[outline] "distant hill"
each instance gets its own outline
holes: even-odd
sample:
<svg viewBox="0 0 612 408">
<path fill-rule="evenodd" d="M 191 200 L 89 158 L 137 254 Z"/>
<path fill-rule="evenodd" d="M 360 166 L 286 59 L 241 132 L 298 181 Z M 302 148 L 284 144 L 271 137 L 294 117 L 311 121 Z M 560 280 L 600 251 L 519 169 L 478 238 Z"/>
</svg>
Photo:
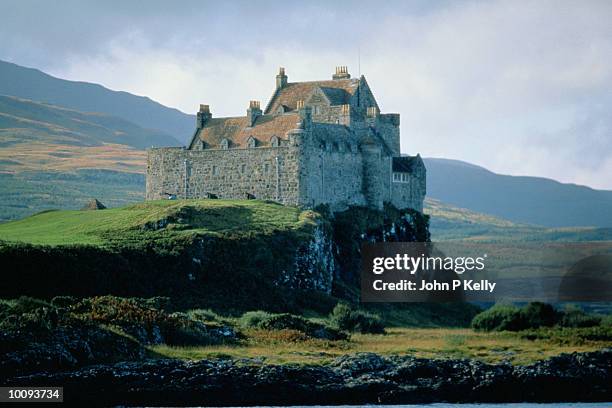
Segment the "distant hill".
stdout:
<svg viewBox="0 0 612 408">
<path fill-rule="evenodd" d="M 10 95 L 53 104 L 77 110 L 83 112 L 96 112 L 123 118 L 145 129 L 156 129 L 179 140 L 184 144 L 191 135 L 194 129 L 195 117 L 165 106 L 146 97 L 134 95 L 126 92 L 114 91 L 97 84 L 59 79 L 38 70 L 24 67 L 0 60 L 0 94 Z"/>
<path fill-rule="evenodd" d="M 457 207 L 431 198 L 426 198 L 424 212 L 430 216 L 430 229 L 432 241 L 465 240 L 491 242 L 550 242 L 555 241 L 566 242 L 589 241 L 612 241 L 612 228 L 582 227 L 558 227 L 552 228 L 509 221 L 505 219 Z"/>
<path fill-rule="evenodd" d="M 457 160 L 429 158 L 424 159 L 427 170 L 427 196 L 458 207 L 503 218 L 516 223 L 525 223 L 551 227 L 568 227 L 581 226 L 612 227 L 612 191 L 598 190 L 583 186 L 561 183 L 550 179 L 534 177 L 499 175 L 481 167 Z"/>
<path fill-rule="evenodd" d="M 0 95 L 0 140 L 4 149 L 12 144 L 23 143 L 27 141 L 84 146 L 99 146 L 110 143 L 120 144 L 142 149 L 155 145 L 159 146 L 176 145 L 180 142 L 160 131 L 143 128 L 125 119 L 100 113 L 86 113 L 71 109 L 12 96 Z"/>
</svg>

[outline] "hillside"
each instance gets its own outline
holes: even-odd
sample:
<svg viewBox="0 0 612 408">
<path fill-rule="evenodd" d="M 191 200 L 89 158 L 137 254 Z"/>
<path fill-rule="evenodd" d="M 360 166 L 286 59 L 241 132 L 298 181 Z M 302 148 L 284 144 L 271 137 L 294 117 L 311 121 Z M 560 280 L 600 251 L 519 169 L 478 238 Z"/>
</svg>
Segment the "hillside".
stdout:
<svg viewBox="0 0 612 408">
<path fill-rule="evenodd" d="M 431 198 L 426 198 L 424 212 L 430 215 L 430 229 L 432 241 L 465 240 L 493 242 L 506 242 L 510 241 L 517 242 L 542 242 L 561 241 L 565 242 L 588 241 L 605 241 L 612 240 L 612 228 L 580 227 L 572 227 L 550 228 L 537 225 L 513 222 L 502 218 L 457 207 Z"/>
<path fill-rule="evenodd" d="M 146 155 L 144 148 L 153 145 L 177 145 L 177 141 L 162 132 L 143 128 L 124 119 L 103 114 L 81 112 L 66 108 L 0 94 L 0 222 L 23 217 L 45 209 L 64 208 L 80 208 L 90 197 L 100 197 L 107 205 L 116 206 L 141 200 L 143 196 Z"/>
<path fill-rule="evenodd" d="M 612 191 L 598 190 L 583 186 L 561 183 L 547 178 L 500 175 L 478 166 L 456 160 L 430 158 L 424 159 L 427 170 L 427 196 L 458 207 L 496 216 L 518 223 L 525 223 L 553 227 L 574 227 L 579 226 L 612 227 Z"/>
<path fill-rule="evenodd" d="M 11 95 L 70 108 L 83 112 L 96 112 L 123 118 L 143 128 L 150 129 L 156 129 L 185 143 L 193 132 L 195 117 L 165 106 L 146 97 L 134 95 L 126 92 L 114 91 L 97 84 L 59 79 L 38 70 L 24 67 L 0 60 L 0 94 Z"/>
<path fill-rule="evenodd" d="M 161 201 L 149 201 L 118 208 L 91 211 L 83 210 L 69 210 L 47 211 L 16 221 L 0 224 L 0 241 L 15 242 L 39 245 L 85 245 L 106 246 L 119 244 L 138 243 L 145 244 L 145 239 L 149 241 L 175 239 L 197 235 L 212 235 L 229 234 L 237 236 L 249 236 L 253 234 L 265 234 L 273 231 L 294 230 L 302 228 L 311 218 L 310 212 L 301 212 L 298 208 L 252 200 L 235 201 L 219 200 L 163 200 Z"/>
<path fill-rule="evenodd" d="M 162 132 L 143 128 L 123 118 L 97 113 L 86 113 L 67 108 L 6 95 L 0 95 L 0 139 L 4 148 L 26 142 L 78 146 L 102 146 L 108 144 L 120 144 L 139 149 L 155 146 L 167 146 L 178 145 L 178 141 Z"/>
</svg>

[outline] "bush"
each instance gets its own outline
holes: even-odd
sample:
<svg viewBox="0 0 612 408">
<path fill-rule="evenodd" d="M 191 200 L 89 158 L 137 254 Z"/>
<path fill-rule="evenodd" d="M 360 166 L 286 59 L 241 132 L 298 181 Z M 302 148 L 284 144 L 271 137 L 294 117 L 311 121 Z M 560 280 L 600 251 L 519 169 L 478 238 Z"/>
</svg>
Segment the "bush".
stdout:
<svg viewBox="0 0 612 408">
<path fill-rule="evenodd" d="M 310 337 L 331 340 L 342 340 L 348 338 L 345 334 L 329 326 L 311 321 L 302 317 L 287 313 L 277 314 L 272 314 L 262 311 L 246 312 L 240 319 L 241 326 L 247 328 L 256 328 L 266 330 L 287 330 L 300 332 Z"/>
<path fill-rule="evenodd" d="M 583 310 L 578 307 L 568 305 L 564 311 L 558 325 L 564 327 L 579 328 L 599 326 L 602 322 L 602 317 L 600 316 L 585 313 Z"/>
<path fill-rule="evenodd" d="M 504 330 L 517 331 L 531 329 L 537 329 L 543 327 L 551 327 L 557 325 L 564 327 L 576 328 L 593 327 L 602 324 L 602 318 L 596 315 L 587 314 L 579 308 L 570 306 L 563 312 L 556 311 L 552 305 L 539 302 L 531 302 L 521 308 L 511 305 L 496 305 L 474 317 L 472 323 L 472 327 L 477 330 L 494 331 L 500 331 Z"/>
<path fill-rule="evenodd" d="M 210 309 L 194 309 L 187 312 L 187 314 L 190 319 L 202 322 L 219 322 L 223 319 Z"/>
<path fill-rule="evenodd" d="M 513 305 L 497 304 L 492 307 L 476 315 L 472 321 L 472 327 L 476 330 L 491 331 L 514 330 L 520 330 L 519 326 L 521 317 L 519 308 Z"/>
<path fill-rule="evenodd" d="M 272 314 L 264 311 L 259 310 L 257 311 L 250 311 L 245 313 L 240 317 L 239 321 L 239 325 L 244 328 L 259 328 L 262 321 L 266 320 L 273 316 Z"/>
<path fill-rule="evenodd" d="M 523 329 L 545 327 L 551 327 L 555 325 L 558 320 L 559 315 L 553 307 L 552 305 L 540 302 L 530 302 L 520 310 L 522 321 L 518 322 L 523 327 L 518 329 Z"/>
<path fill-rule="evenodd" d="M 51 299 L 51 304 L 56 307 L 61 308 L 67 308 L 77 303 L 78 303 L 78 299 L 76 297 L 68 296 L 57 296 Z"/>
<path fill-rule="evenodd" d="M 379 316 L 371 313 L 353 309 L 349 305 L 339 302 L 333 310 L 329 317 L 331 323 L 340 330 L 345 330 L 355 332 L 364 333 L 381 334 L 385 333 L 384 326 Z"/>
</svg>

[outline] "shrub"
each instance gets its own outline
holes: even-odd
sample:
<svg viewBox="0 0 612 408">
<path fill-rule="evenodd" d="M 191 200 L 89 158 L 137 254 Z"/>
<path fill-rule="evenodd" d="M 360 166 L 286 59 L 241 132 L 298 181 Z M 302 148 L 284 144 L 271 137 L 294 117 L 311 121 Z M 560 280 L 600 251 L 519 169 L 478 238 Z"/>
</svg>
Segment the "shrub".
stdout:
<svg viewBox="0 0 612 408">
<path fill-rule="evenodd" d="M 270 318 L 273 314 L 263 311 L 260 310 L 256 311 L 250 311 L 245 313 L 240 317 L 239 322 L 240 326 L 244 328 L 259 328 L 262 321 Z"/>
<path fill-rule="evenodd" d="M 188 317 L 193 320 L 204 322 L 218 322 L 223 319 L 210 309 L 194 309 L 187 312 Z"/>
<path fill-rule="evenodd" d="M 355 332 L 364 333 L 381 334 L 385 332 L 383 323 L 378 315 L 358 310 L 353 309 L 348 305 L 343 303 L 339 303 L 334 308 L 329 317 L 331 323 L 340 330 L 345 330 Z"/>
<path fill-rule="evenodd" d="M 273 314 L 261 311 L 246 312 L 240 319 L 241 326 L 247 328 L 256 328 L 266 330 L 287 330 L 300 332 L 310 337 L 331 340 L 338 340 L 347 339 L 346 335 L 332 327 L 311 321 L 302 317 L 287 313 L 277 314 Z"/>
<path fill-rule="evenodd" d="M 523 325 L 518 330 L 523 329 L 543 327 L 551 327 L 555 325 L 559 316 L 558 314 L 552 305 L 540 302 L 530 302 L 520 310 L 521 318 L 520 325 Z"/>
<path fill-rule="evenodd" d="M 51 304 L 56 307 L 63 308 L 67 308 L 77 303 L 78 303 L 78 299 L 76 297 L 70 296 L 57 296 L 51 299 Z"/>
<path fill-rule="evenodd" d="M 472 321 L 472 327 L 476 330 L 490 331 L 513 330 L 519 330 L 521 316 L 519 308 L 513 305 L 497 304 L 492 307 L 476 315 Z"/>
<path fill-rule="evenodd" d="M 602 322 L 602 317 L 600 316 L 585 313 L 583 310 L 576 306 L 567 305 L 569 306 L 563 311 L 562 316 L 559 322 L 559 325 L 565 327 L 579 328 L 588 327 L 592 327 L 600 325 Z"/>
<path fill-rule="evenodd" d="M 29 313 L 34 311 L 37 309 L 45 307 L 48 308 L 52 307 L 52 305 L 45 301 L 33 298 L 26 296 L 22 296 L 17 299 L 11 302 L 11 306 L 10 310 L 11 314 L 19 315 L 25 313 Z"/>
</svg>

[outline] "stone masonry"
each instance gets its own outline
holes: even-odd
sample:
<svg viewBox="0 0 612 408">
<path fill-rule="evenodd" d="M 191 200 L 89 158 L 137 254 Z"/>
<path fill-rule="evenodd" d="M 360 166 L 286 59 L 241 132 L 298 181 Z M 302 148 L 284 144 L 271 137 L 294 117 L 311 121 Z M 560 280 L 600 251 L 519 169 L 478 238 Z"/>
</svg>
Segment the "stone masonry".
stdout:
<svg viewBox="0 0 612 408">
<path fill-rule="evenodd" d="M 399 114 L 382 114 L 365 78 L 352 79 L 346 67 L 338 67 L 331 80 L 289 83 L 283 67 L 276 78 L 276 90 L 263 112 L 258 101 L 251 101 L 244 117 L 213 118 L 208 105 L 201 105 L 197 117 L 196 129 L 187 148 L 153 148 L 148 151 L 146 199 L 151 200 L 171 197 L 190 198 L 264 199 L 309 208 L 326 203 L 335 211 L 354 205 L 381 208 L 386 201 L 398 208 L 410 208 L 421 211 L 426 190 L 426 172 L 421 156 L 404 156 L 400 155 Z"/>
</svg>

